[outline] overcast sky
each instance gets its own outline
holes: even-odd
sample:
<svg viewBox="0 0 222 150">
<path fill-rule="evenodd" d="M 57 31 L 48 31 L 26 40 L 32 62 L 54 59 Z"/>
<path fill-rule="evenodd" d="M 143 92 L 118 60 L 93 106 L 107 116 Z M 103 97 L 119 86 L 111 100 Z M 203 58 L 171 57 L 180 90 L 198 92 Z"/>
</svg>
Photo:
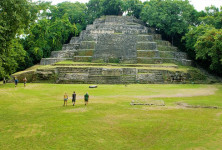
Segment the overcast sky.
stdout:
<svg viewBox="0 0 222 150">
<path fill-rule="evenodd" d="M 190 0 L 191 4 L 194 5 L 194 6 L 198 11 L 205 10 L 203 9 L 207 6 L 215 5 L 215 6 L 220 8 L 221 5 L 222 7 L 222 0 Z M 64 1 L 76 2 L 78 1 L 82 3 L 86 3 L 90 0 L 40 0 L 43 1 L 51 1 L 53 5 L 59 3 L 63 2 Z M 140 0 L 144 2 L 145 1 L 147 0 Z M 32 0 L 35 1 L 39 1 L 37 0 Z"/>
</svg>

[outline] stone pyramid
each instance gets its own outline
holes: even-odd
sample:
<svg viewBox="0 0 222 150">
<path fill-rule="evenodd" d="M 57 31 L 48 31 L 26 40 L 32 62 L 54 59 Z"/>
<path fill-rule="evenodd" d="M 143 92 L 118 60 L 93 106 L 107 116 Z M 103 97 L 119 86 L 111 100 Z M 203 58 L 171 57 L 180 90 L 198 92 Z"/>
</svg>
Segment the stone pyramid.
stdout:
<svg viewBox="0 0 222 150">
<path fill-rule="evenodd" d="M 72 60 L 76 62 L 90 62 L 123 63 L 134 63 L 132 64 L 139 63 L 155 64 L 164 63 L 175 63 L 185 65 L 191 65 L 191 60 L 188 60 L 186 53 L 180 51 L 175 47 L 170 44 L 170 42 L 162 40 L 161 36 L 160 34 L 156 34 L 154 29 L 146 27 L 144 23 L 134 17 L 130 16 L 105 16 L 95 20 L 92 25 L 87 26 L 86 30 L 82 31 L 79 37 L 73 37 L 69 44 L 64 44 L 61 51 L 53 51 L 50 58 L 43 58 L 41 61 L 41 65 L 47 65 L 66 60 Z"/>
</svg>

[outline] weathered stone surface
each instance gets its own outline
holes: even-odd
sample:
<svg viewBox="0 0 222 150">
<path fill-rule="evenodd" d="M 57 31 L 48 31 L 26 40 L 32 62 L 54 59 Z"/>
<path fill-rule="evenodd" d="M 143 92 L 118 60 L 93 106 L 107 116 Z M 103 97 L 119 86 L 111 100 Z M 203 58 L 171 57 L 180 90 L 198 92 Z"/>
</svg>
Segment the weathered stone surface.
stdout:
<svg viewBox="0 0 222 150">
<path fill-rule="evenodd" d="M 73 37 L 68 44 L 63 45 L 62 51 L 55 51 L 51 53 L 51 57 L 42 59 L 40 64 L 46 65 L 55 63 L 59 61 L 68 60 L 72 60 L 76 62 L 114 63 L 123 67 L 101 67 L 97 64 L 98 67 L 88 65 L 87 67 L 81 66 L 81 64 L 73 66 L 71 65 L 64 66 L 57 64 L 53 70 L 36 70 L 36 76 L 38 81 L 44 81 L 49 80 L 58 83 L 77 83 L 100 84 L 110 84 L 147 83 L 185 83 L 190 79 L 196 78 L 198 73 L 190 72 L 192 73 L 185 73 L 181 71 L 171 71 L 157 68 L 158 69 L 147 69 L 143 67 L 137 68 L 140 63 L 147 64 L 159 64 L 160 68 L 161 68 L 161 63 L 176 63 L 186 65 L 191 65 L 192 63 L 187 57 L 186 53 L 181 52 L 168 41 L 163 41 L 161 35 L 155 33 L 155 29 L 146 27 L 143 22 L 133 17 L 125 16 L 126 17 L 118 16 L 106 16 L 95 20 L 93 24 L 87 26 L 86 30 L 82 31 L 78 37 Z M 124 63 L 131 64 L 131 67 L 127 66 L 128 67 L 123 66 Z M 162 66 L 163 68 L 167 66 Z"/>
<path fill-rule="evenodd" d="M 171 71 L 166 68 L 160 69 L 158 65 L 151 68 L 142 67 L 136 66 L 138 67 L 129 67 L 127 68 L 123 66 L 122 68 L 110 68 L 90 66 L 80 66 L 81 64 L 78 66 L 64 66 L 56 65 L 52 68 L 38 69 L 30 74 L 25 72 L 19 75 L 15 75 L 21 80 L 25 76 L 29 78 L 29 81 L 36 82 L 62 83 L 73 83 L 102 84 L 119 84 L 138 83 L 142 84 L 153 83 L 190 83 L 191 81 L 200 82 L 200 83 L 206 80 L 206 76 L 197 70 L 189 70 L 185 72 L 177 70 L 178 71 Z"/>
<path fill-rule="evenodd" d="M 133 17 L 127 16 L 107 16 L 100 18 L 96 19 L 92 25 L 88 25 L 86 29 L 80 33 L 80 37 L 73 37 L 69 44 L 64 44 L 62 51 L 58 52 L 52 52 L 51 58 L 55 59 L 45 59 L 41 61 L 41 65 L 46 65 L 61 61 L 61 59 L 66 60 L 73 56 L 73 61 L 82 62 L 95 62 L 118 63 L 165 63 L 163 62 L 170 63 L 168 62 L 179 63 L 185 65 L 190 65 L 191 63 L 187 58 L 185 53 L 178 52 L 177 48 L 172 46 L 168 41 L 163 41 L 160 34 L 155 34 L 155 29 L 151 28 L 147 28 L 143 22 Z"/>
<path fill-rule="evenodd" d="M 40 64 L 41 65 L 47 65 L 54 64 L 54 63 L 66 60 L 72 60 L 72 58 L 42 58 Z"/>
<path fill-rule="evenodd" d="M 136 49 L 139 50 L 156 50 L 157 49 L 157 45 L 156 42 L 137 42 Z"/>
<path fill-rule="evenodd" d="M 136 48 L 135 50 L 136 42 L 136 36 L 132 35 L 126 35 L 128 36 L 121 34 L 101 34 L 98 38 L 96 48 L 95 46 L 95 50 L 93 58 L 96 59 L 112 58 L 117 59 L 126 59 L 124 58 L 131 59 L 136 59 L 137 55 L 136 54 Z"/>
</svg>

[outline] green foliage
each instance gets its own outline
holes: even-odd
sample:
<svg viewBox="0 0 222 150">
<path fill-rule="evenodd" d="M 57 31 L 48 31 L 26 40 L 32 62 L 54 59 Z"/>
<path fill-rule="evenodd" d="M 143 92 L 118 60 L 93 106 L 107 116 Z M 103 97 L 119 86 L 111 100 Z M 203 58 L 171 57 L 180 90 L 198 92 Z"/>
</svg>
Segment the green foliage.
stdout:
<svg viewBox="0 0 222 150">
<path fill-rule="evenodd" d="M 75 34 L 77 30 L 76 26 L 72 25 L 69 21 L 67 15 L 64 15 L 61 19 L 59 18 L 55 19 L 55 21 L 50 20 L 46 19 L 39 20 L 37 23 L 32 25 L 31 27 L 29 36 L 25 39 L 24 44 L 29 56 L 32 60 L 31 61 L 33 64 L 38 63 L 41 59 L 43 57 L 48 57 L 51 53 L 51 51 L 60 50 L 61 50 L 63 44 L 67 42 L 69 38 Z"/>
<path fill-rule="evenodd" d="M 218 29 L 212 28 L 214 29 L 208 30 L 206 31 L 204 35 L 200 36 L 195 44 L 195 48 L 196 56 L 197 59 L 201 59 L 210 61 L 210 69 L 216 71 L 221 74 L 222 74 L 222 69 L 221 71 L 222 66 L 222 62 L 220 61 L 222 58 L 222 29 Z"/>
<path fill-rule="evenodd" d="M 186 43 L 186 48 L 188 49 L 186 49 L 188 53 L 192 59 L 195 59 L 196 57 L 195 47 L 194 46 L 200 36 L 204 35 L 206 31 L 211 29 L 215 27 L 213 27 L 208 25 L 200 25 L 196 27 L 192 26 L 189 27 L 189 32 L 185 34 L 185 37 L 184 35 L 183 39 Z"/>
<path fill-rule="evenodd" d="M 68 16 L 68 18 L 71 24 L 77 24 L 81 25 L 80 28 L 78 28 L 79 31 L 83 30 L 86 27 L 87 23 L 87 9 L 86 4 L 77 2 L 75 3 L 67 2 L 63 2 L 58 4 L 56 5 L 58 6 L 52 6 L 50 10 L 51 12 L 52 20 L 54 21 L 58 18 L 62 18 L 66 13 Z"/>
<path fill-rule="evenodd" d="M 219 8 L 215 7 L 216 6 L 212 6 L 210 7 L 206 7 L 205 9 L 204 16 L 200 17 L 199 19 L 202 24 L 206 24 L 214 26 L 215 28 L 220 29 L 222 28 L 222 11 L 219 11 Z"/>
<path fill-rule="evenodd" d="M 22 46 L 18 43 L 18 41 L 17 37 L 19 37 L 24 31 L 28 30 L 28 28 L 31 22 L 36 18 L 36 14 L 37 12 L 35 8 L 35 5 L 26 0 L 12 0 L 8 1 L 4 0 L 0 2 L 0 54 L 0 79 L 1 79 L 5 76 L 7 76 L 15 71 L 23 60 L 25 53 Z"/>
<path fill-rule="evenodd" d="M 88 23 L 93 23 L 93 21 L 97 18 L 101 17 L 103 14 L 102 9 L 102 5 L 104 0 L 91 0 L 86 4 L 88 9 L 87 11 L 88 19 Z"/>
<path fill-rule="evenodd" d="M 137 18 L 140 18 L 140 14 L 142 10 L 143 6 L 143 3 L 139 0 L 123 0 L 123 8 L 124 12 L 126 12 L 128 16 L 133 16 Z"/>
<path fill-rule="evenodd" d="M 142 10 L 141 15 L 142 20 L 147 23 L 148 26 L 154 27 L 161 33 L 169 37 L 174 37 L 181 38 L 187 31 L 189 25 L 195 24 L 195 23 L 197 19 L 197 12 L 191 4 L 190 5 L 188 0 L 182 1 L 184 0 L 149 0 L 151 1 L 145 3 L 145 5 Z"/>
<path fill-rule="evenodd" d="M 123 3 L 122 0 L 104 0 L 102 4 L 102 9 L 103 15 L 122 15 L 123 12 L 122 7 Z"/>
<path fill-rule="evenodd" d="M 222 46 L 221 32 L 222 22 L 222 12 L 218 11 L 220 10 L 214 6 L 210 6 L 212 7 L 207 7 L 205 11 L 199 19 L 201 24 L 198 26 L 190 26 L 189 28 L 189 32 L 182 38 L 184 39 L 186 43 L 186 47 L 189 54 L 192 58 L 198 60 L 196 61 L 207 69 L 209 68 L 213 73 L 220 75 L 222 75 L 222 71 L 221 70 L 222 66 L 221 62 L 222 56 L 222 50 L 221 52 Z"/>
</svg>

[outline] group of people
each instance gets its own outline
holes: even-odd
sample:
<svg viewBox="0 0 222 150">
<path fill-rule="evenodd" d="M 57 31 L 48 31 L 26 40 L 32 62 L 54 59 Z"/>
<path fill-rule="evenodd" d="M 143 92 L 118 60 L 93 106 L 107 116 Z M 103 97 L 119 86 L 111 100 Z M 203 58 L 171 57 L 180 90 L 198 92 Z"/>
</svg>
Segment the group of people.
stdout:
<svg viewBox="0 0 222 150">
<path fill-rule="evenodd" d="M 74 107 L 75 105 L 76 99 L 76 95 L 75 90 L 72 95 L 72 103 Z M 84 96 L 85 105 L 88 105 L 89 95 L 87 92 Z M 66 92 L 64 95 L 64 105 L 62 106 L 67 106 L 68 96 Z"/>
<path fill-rule="evenodd" d="M 18 78 L 15 76 L 14 79 L 15 86 L 16 88 L 19 82 Z M 24 87 L 26 87 L 27 79 L 25 76 L 23 79 Z M 6 84 L 7 82 L 6 78 L 4 76 L 3 80 L 3 84 Z"/>
<path fill-rule="evenodd" d="M 19 81 L 17 77 L 16 76 L 14 77 L 15 87 L 17 87 Z M 27 79 L 25 76 L 23 80 L 24 86 L 25 87 L 26 87 Z"/>
</svg>

